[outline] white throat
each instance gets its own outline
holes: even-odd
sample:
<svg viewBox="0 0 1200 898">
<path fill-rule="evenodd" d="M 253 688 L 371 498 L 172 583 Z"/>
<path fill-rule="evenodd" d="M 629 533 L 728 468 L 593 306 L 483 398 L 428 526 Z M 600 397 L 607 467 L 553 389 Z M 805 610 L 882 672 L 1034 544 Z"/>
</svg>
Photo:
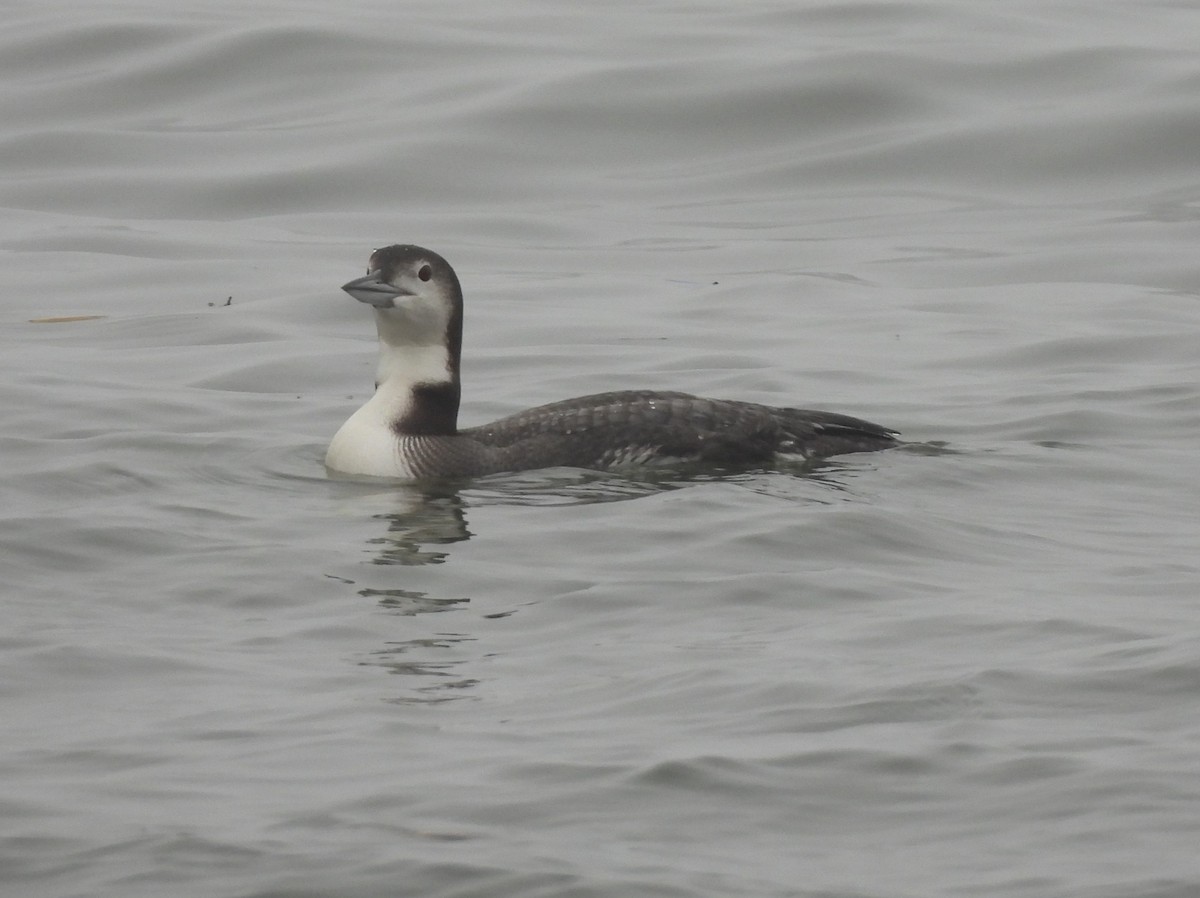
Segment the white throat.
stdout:
<svg viewBox="0 0 1200 898">
<path fill-rule="evenodd" d="M 394 391 L 408 391 L 412 386 L 422 383 L 443 383 L 451 380 L 451 361 L 446 341 L 448 317 L 444 303 L 423 302 L 419 297 L 414 297 L 389 309 L 375 309 L 375 315 L 379 340 L 379 353 L 376 372 L 376 384 L 381 390 L 386 383 Z"/>
<path fill-rule="evenodd" d="M 378 391 L 399 392 L 407 393 L 418 384 L 432 384 L 447 383 L 451 381 L 449 351 L 444 345 L 424 346 L 393 346 L 381 340 L 375 378 Z"/>
</svg>

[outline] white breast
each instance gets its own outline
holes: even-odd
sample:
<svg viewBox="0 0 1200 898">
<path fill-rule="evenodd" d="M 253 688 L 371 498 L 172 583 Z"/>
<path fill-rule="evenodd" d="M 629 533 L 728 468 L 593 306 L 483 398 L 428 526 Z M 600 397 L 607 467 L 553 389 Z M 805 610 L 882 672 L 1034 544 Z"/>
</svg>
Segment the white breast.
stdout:
<svg viewBox="0 0 1200 898">
<path fill-rule="evenodd" d="M 429 325 L 416 328 L 423 341 L 410 342 L 411 334 L 396 326 L 395 318 L 417 314 L 406 307 L 392 311 L 391 317 L 378 311 L 380 347 L 376 371 L 377 388 L 373 396 L 345 422 L 332 439 L 325 458 L 327 468 L 346 473 L 410 479 L 417 476 L 405 460 L 401 442 L 393 428 L 394 423 L 403 419 L 412 402 L 412 390 L 415 385 L 444 382 L 449 375 L 449 358 L 446 346 L 440 341 L 427 344 Z"/>
<path fill-rule="evenodd" d="M 415 476 L 401 456 L 399 441 L 391 428 L 391 422 L 404 411 L 404 402 L 395 400 L 405 397 L 378 390 L 375 395 L 346 421 L 333 437 L 326 454 L 325 463 L 328 468 L 344 473 L 388 477 L 411 478 Z"/>
</svg>

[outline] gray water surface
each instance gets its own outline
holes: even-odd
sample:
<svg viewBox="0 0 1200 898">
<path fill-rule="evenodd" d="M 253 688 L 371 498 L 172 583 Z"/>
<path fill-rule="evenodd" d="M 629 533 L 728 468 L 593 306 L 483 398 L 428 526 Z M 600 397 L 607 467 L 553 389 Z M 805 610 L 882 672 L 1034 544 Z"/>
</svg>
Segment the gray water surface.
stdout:
<svg viewBox="0 0 1200 898">
<path fill-rule="evenodd" d="M 1200 892 L 1200 493 L 1198 470 L 1200 277 L 1200 10 L 1191 4 L 1032 2 L 463 3 L 66 4 L 11 9 L 0 35 L 0 248 L 3 252 L 0 708 L 0 887 L 18 896 L 807 896 L 811 898 L 1190 898 Z M 535 472 L 433 490 L 330 479 L 320 463 L 329 436 L 372 389 L 371 317 L 337 288 L 363 270 L 371 248 L 395 242 L 427 244 L 455 264 L 467 294 L 464 424 L 589 391 L 645 387 L 843 411 L 899 428 L 914 446 L 805 468 L 691 477 Z"/>
</svg>

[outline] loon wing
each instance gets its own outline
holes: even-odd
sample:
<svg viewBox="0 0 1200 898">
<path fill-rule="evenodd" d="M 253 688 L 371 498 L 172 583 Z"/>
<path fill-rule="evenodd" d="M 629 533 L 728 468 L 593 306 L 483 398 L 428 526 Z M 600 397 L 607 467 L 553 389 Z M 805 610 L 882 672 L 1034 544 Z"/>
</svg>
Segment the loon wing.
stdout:
<svg viewBox="0 0 1200 898">
<path fill-rule="evenodd" d="M 492 456 L 502 456 L 508 464 L 547 466 L 611 467 L 667 459 L 702 461 L 721 464 L 745 464 L 769 460 L 777 451 L 813 457 L 880 449 L 895 445 L 894 432 L 846 415 L 797 409 L 781 409 L 755 403 L 707 399 L 680 392 L 618 391 L 565 400 L 529 409 L 481 426 L 460 431 L 461 435 L 489 449 Z"/>
</svg>

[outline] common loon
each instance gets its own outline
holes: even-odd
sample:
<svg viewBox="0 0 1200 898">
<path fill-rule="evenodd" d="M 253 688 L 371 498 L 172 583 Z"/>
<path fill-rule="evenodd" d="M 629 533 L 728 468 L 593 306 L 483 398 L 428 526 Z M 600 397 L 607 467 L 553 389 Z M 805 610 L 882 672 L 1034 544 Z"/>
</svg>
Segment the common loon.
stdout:
<svg viewBox="0 0 1200 898">
<path fill-rule="evenodd" d="M 459 280 L 451 266 L 437 253 L 415 245 L 394 245 L 376 250 L 370 257 L 367 274 L 342 286 L 350 296 L 374 308 L 380 346 L 374 395 L 345 422 L 332 439 L 324 461 L 329 469 L 344 473 L 410 479 L 471 476 L 561 466 L 604 469 L 665 461 L 742 465 L 768 461 L 779 453 L 810 458 L 884 449 L 898 445 L 895 431 L 860 419 L 829 412 L 773 407 L 754 403 L 700 398 L 680 392 L 623 391 L 595 394 L 532 408 L 481 426 L 458 429 L 463 302 Z"/>
</svg>

